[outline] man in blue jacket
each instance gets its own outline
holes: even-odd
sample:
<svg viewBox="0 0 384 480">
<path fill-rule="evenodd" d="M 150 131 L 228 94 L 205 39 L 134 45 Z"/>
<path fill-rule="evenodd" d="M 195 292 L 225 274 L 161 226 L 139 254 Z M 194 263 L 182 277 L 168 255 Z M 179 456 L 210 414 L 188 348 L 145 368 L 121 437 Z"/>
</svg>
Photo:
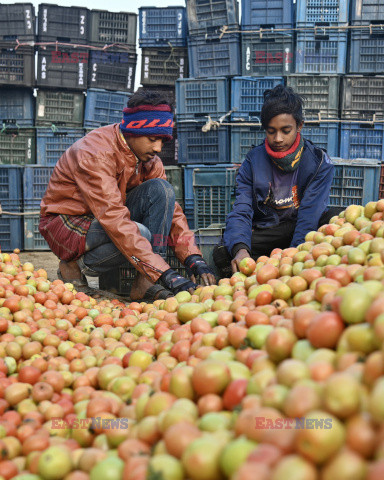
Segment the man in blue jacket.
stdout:
<svg viewBox="0 0 384 480">
<path fill-rule="evenodd" d="M 290 88 L 279 85 L 265 92 L 261 116 L 261 122 L 266 134 L 265 142 L 251 150 L 240 168 L 237 177 L 236 199 L 233 208 L 226 221 L 226 228 L 223 238 L 224 245 L 215 247 L 213 257 L 216 265 L 222 276 L 229 276 L 238 270 L 238 265 L 243 258 L 251 256 L 255 259 L 263 255 L 269 255 L 274 248 L 296 247 L 303 242 L 307 233 L 328 222 L 332 216 L 337 215 L 341 209 L 327 209 L 334 168 L 327 153 L 302 137 L 301 130 L 304 122 L 303 113 L 303 99 Z"/>
</svg>

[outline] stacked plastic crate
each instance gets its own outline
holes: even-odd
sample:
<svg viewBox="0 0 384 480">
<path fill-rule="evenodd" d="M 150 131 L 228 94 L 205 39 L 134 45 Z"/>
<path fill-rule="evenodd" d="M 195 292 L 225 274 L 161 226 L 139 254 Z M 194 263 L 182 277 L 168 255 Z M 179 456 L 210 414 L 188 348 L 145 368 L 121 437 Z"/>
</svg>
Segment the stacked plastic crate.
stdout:
<svg viewBox="0 0 384 480">
<path fill-rule="evenodd" d="M 36 40 L 35 35 L 36 26 L 34 6 L 28 2 L 18 4 L 0 4 L 0 11 L 0 157 L 0 202 L 3 211 L 15 214 L 21 213 L 23 208 L 22 181 L 22 165 L 35 163 L 35 138 L 34 123 L 35 109 L 33 89 L 35 82 L 34 48 L 29 45 Z M 0 218 L 0 249 L 7 251 L 17 248 L 23 249 L 22 215 L 8 215 L 4 212 Z"/>
<path fill-rule="evenodd" d="M 89 42 L 91 46 L 88 71 L 88 89 L 85 103 L 84 120 L 84 127 L 87 131 L 121 121 L 122 111 L 134 90 L 137 58 L 136 47 L 137 14 L 126 12 L 111 12 L 100 10 L 91 10 L 90 15 L 90 29 Z"/>
<path fill-rule="evenodd" d="M 139 44 L 142 50 L 141 77 L 141 83 L 146 89 L 159 91 L 165 95 L 171 103 L 175 104 L 175 81 L 179 78 L 187 78 L 188 74 L 187 31 L 186 7 L 169 7 L 165 8 L 147 7 L 140 7 L 139 12 Z M 177 127 L 174 131 L 173 140 L 165 145 L 162 151 L 161 157 L 164 165 L 177 165 L 178 152 Z"/>
<path fill-rule="evenodd" d="M 238 5 L 236 0 L 203 1 L 187 0 L 188 38 L 188 52 L 190 68 L 190 78 L 176 81 L 177 120 L 179 144 L 178 162 L 184 166 L 185 213 L 190 227 L 197 229 L 205 228 L 214 223 L 222 223 L 230 210 L 234 195 L 234 185 L 236 168 L 230 164 L 230 127 L 222 125 L 218 128 L 216 122 L 225 119 L 230 109 L 229 96 L 230 78 L 241 73 L 241 64 Z M 196 235 L 199 244 L 204 244 L 203 235 Z M 236 33 L 221 34 L 226 30 L 236 30 Z"/>
<path fill-rule="evenodd" d="M 340 154 L 341 158 L 368 158 L 383 162 L 384 158 L 384 29 L 384 2 L 380 0 L 352 0 L 351 7 L 351 23 L 349 65 L 348 74 L 342 80 L 341 113 L 341 131 Z"/>
</svg>

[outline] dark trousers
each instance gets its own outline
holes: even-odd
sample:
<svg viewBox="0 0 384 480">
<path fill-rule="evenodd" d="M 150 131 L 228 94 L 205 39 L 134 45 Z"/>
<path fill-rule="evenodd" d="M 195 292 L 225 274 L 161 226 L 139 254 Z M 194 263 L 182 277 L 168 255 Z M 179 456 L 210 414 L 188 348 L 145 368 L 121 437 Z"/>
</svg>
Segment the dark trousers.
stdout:
<svg viewBox="0 0 384 480">
<path fill-rule="evenodd" d="M 251 247 L 251 257 L 256 260 L 263 255 L 269 256 L 272 251 L 276 248 L 284 249 L 289 247 L 291 243 L 296 225 L 296 221 L 289 221 L 280 223 L 276 226 L 268 228 L 259 228 L 255 227 L 252 232 Z M 233 258 L 224 246 L 222 240 L 221 244 L 215 246 L 213 252 L 213 260 L 221 278 L 229 278 L 232 274 L 231 261 Z M 340 207 L 330 207 L 328 211 L 324 212 L 319 221 L 318 227 L 329 223 L 330 219 L 334 216 L 338 215 L 344 209 Z"/>
</svg>

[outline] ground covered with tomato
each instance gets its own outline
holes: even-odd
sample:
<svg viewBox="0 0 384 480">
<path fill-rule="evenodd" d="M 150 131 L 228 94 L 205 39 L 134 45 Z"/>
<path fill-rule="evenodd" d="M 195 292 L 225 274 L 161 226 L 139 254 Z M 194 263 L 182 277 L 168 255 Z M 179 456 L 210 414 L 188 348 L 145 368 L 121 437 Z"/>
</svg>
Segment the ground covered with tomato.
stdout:
<svg viewBox="0 0 384 480">
<path fill-rule="evenodd" d="M 352 205 L 317 231 L 308 233 L 304 243 L 297 248 L 277 249 L 268 257 L 242 259 L 239 271 L 230 278 L 221 279 L 216 286 L 200 287 L 192 295 L 187 292 L 151 304 L 94 299 L 55 279 L 28 259 L 28 254 L 0 253 L 0 479 L 47 480 L 383 480 L 384 473 L 384 199 L 364 206 Z"/>
</svg>

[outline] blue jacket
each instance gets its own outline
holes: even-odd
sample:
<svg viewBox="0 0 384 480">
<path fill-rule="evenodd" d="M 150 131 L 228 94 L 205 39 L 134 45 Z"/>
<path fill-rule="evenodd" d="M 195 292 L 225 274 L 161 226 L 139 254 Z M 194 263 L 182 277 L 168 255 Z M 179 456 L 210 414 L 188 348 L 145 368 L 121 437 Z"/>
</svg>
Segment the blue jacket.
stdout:
<svg viewBox="0 0 384 480">
<path fill-rule="evenodd" d="M 227 217 L 224 235 L 224 244 L 231 255 L 233 246 L 239 243 L 245 244 L 251 252 L 252 227 L 256 226 L 268 228 L 279 224 L 279 217 L 275 210 L 264 203 L 267 198 L 272 178 L 272 163 L 267 154 L 264 143 L 252 149 L 241 166 L 236 179 L 237 186 L 236 191 L 236 199 L 232 210 Z M 297 216 L 297 221 L 291 245 L 296 246 L 303 242 L 307 233 L 313 230 L 317 230 L 320 217 L 327 208 L 329 201 L 329 195 L 334 172 L 334 167 L 326 152 L 305 139 L 304 148 L 298 169 L 297 187 L 300 204 Z"/>
</svg>

